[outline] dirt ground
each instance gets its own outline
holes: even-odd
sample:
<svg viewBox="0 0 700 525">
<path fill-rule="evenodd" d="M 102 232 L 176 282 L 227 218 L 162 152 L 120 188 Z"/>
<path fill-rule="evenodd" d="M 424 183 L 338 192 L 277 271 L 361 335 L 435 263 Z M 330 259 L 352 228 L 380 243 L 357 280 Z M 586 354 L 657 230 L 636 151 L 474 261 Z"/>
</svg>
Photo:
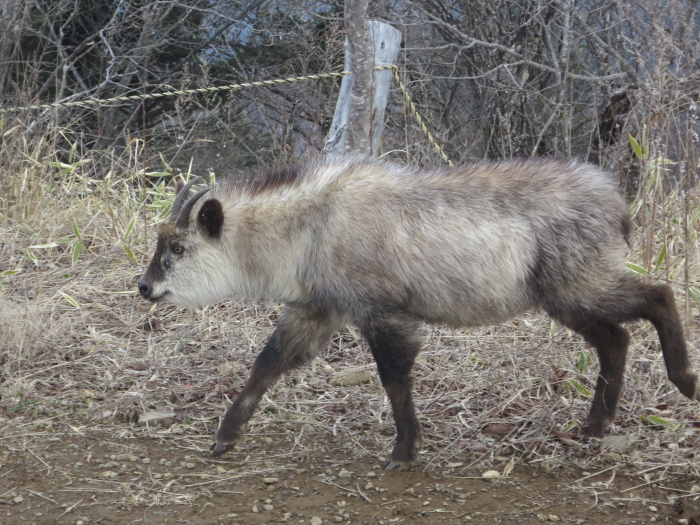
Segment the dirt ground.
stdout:
<svg viewBox="0 0 700 525">
<path fill-rule="evenodd" d="M 206 450 L 210 440 L 204 436 L 188 436 L 172 428 L 151 429 L 125 424 L 120 430 L 111 425 L 109 431 L 75 424 L 54 425 L 49 421 L 29 421 L 20 418 L 2 421 L 3 433 L 0 448 L 0 522 L 7 524 L 105 524 L 122 523 L 245 524 L 288 523 L 317 525 L 323 523 L 403 524 L 492 523 L 532 524 L 544 522 L 590 524 L 700 523 L 699 478 L 694 475 L 648 475 L 614 456 L 607 460 L 599 455 L 595 472 L 583 470 L 572 457 L 567 464 L 522 458 L 494 458 L 503 477 L 484 479 L 484 454 L 466 452 L 460 460 L 424 468 L 428 450 L 416 466 L 409 472 L 386 472 L 381 469 L 381 459 L 324 430 L 303 435 L 290 430 L 268 435 L 253 435 L 225 458 L 211 459 Z"/>
<path fill-rule="evenodd" d="M 384 472 L 381 467 L 391 451 L 396 436 L 391 408 L 365 342 L 351 325 L 338 334 L 313 363 L 281 378 L 265 395 L 251 421 L 245 440 L 226 456 L 214 459 L 207 453 L 220 417 L 241 389 L 254 360 L 279 318 L 281 306 L 264 302 L 223 302 L 195 312 L 140 300 L 135 285 L 153 253 L 155 213 L 150 207 L 167 210 L 171 204 L 155 194 L 139 200 L 130 185 L 87 178 L 76 181 L 76 192 L 64 183 L 29 207 L 23 223 L 0 223 L 0 525 L 31 524 L 328 524 L 567 523 L 590 524 L 700 524 L 700 404 L 685 399 L 668 380 L 656 333 L 649 323 L 632 323 L 625 387 L 616 419 L 601 443 L 581 443 L 574 434 L 588 412 L 599 369 L 593 350 L 574 334 L 535 312 L 498 326 L 463 331 L 437 327 L 425 328 L 425 345 L 413 369 L 415 402 L 425 447 L 411 472 Z M 700 310 L 682 285 L 674 285 L 694 368 L 700 371 Z M 694 254 L 668 239 L 660 227 L 664 250 L 675 263 L 667 270 L 657 257 L 655 278 L 674 283 L 686 273 L 697 284 L 700 269 L 679 263 Z M 335 377 L 354 370 L 361 378 L 350 386 L 335 382 Z M 632 254 L 638 266 L 644 259 Z"/>
</svg>

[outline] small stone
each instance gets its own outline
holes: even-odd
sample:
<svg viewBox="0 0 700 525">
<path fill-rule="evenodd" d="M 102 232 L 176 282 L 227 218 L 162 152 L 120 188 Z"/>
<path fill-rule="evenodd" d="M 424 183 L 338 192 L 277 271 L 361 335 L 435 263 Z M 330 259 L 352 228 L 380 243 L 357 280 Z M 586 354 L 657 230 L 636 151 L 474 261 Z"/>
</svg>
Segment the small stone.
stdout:
<svg viewBox="0 0 700 525">
<path fill-rule="evenodd" d="M 413 487 L 412 487 L 405 490 L 404 493 L 408 494 L 413 495 L 414 493 L 415 492 Z"/>
<path fill-rule="evenodd" d="M 548 515 L 548 520 L 551 522 L 559 522 L 560 520 L 559 516 L 555 515 L 551 514 L 553 515 Z"/>
<path fill-rule="evenodd" d="M 337 476 L 341 479 L 349 479 L 352 477 L 353 473 L 343 468 L 339 472 Z"/>
<path fill-rule="evenodd" d="M 218 370 L 219 374 L 224 376 L 229 375 L 247 375 L 247 368 L 243 365 L 237 362 L 227 361 L 218 366 Z"/>
<path fill-rule="evenodd" d="M 273 484 L 279 482 L 279 478 L 273 477 L 264 477 L 266 478 L 262 478 L 263 483 L 268 484 Z"/>
<path fill-rule="evenodd" d="M 263 504 L 263 509 L 267 511 L 270 511 L 274 509 L 274 506 L 270 504 L 265 504 L 264 506 Z"/>
<path fill-rule="evenodd" d="M 253 505 L 252 509 L 251 509 L 253 513 L 258 513 L 259 511 L 257 505 Z"/>
<path fill-rule="evenodd" d="M 39 420 L 34 422 L 29 426 L 33 430 L 50 430 L 53 426 L 53 421 L 49 420 Z"/>
<path fill-rule="evenodd" d="M 224 467 L 218 466 L 217 465 L 216 469 L 215 469 L 218 474 L 222 474 L 226 472 L 226 469 Z"/>
<path fill-rule="evenodd" d="M 13 500 L 14 503 L 20 503 L 24 501 L 24 498 L 20 495 L 17 496 L 13 498 Z"/>
<path fill-rule="evenodd" d="M 375 487 L 374 486 L 372 483 L 373 482 L 367 482 L 367 483 L 364 488 L 365 490 L 369 490 Z"/>
<path fill-rule="evenodd" d="M 150 458 L 146 458 L 148 457 L 144 458 L 140 461 L 144 464 L 150 464 L 151 462 Z"/>
<path fill-rule="evenodd" d="M 343 387 L 348 386 L 353 386 L 371 382 L 372 377 L 370 371 L 365 369 L 362 367 L 353 367 L 334 373 L 329 382 L 333 386 L 339 386 Z"/>
<path fill-rule="evenodd" d="M 648 509 L 652 512 L 658 512 L 658 508 L 657 507 L 652 505 L 653 506 L 649 506 Z"/>
<path fill-rule="evenodd" d="M 146 426 L 150 424 L 155 424 L 175 417 L 175 413 L 172 411 L 150 411 L 139 415 L 137 424 L 141 426 Z"/>
<path fill-rule="evenodd" d="M 423 502 L 422 505 L 422 506 L 426 506 L 430 504 L 430 502 L 431 501 L 427 500 Z"/>
<path fill-rule="evenodd" d="M 117 477 L 119 475 L 115 472 L 110 470 L 106 470 L 108 471 L 103 472 L 98 475 L 99 478 L 104 479 L 112 479 Z"/>
<path fill-rule="evenodd" d="M 320 518 L 315 516 L 311 518 L 310 523 L 312 525 L 323 525 L 323 520 Z"/>
<path fill-rule="evenodd" d="M 629 448 L 635 444 L 639 439 L 638 437 L 627 435 L 616 436 L 614 435 L 610 435 L 605 437 L 601 440 L 601 444 L 605 449 L 620 453 L 625 452 Z"/>
<path fill-rule="evenodd" d="M 502 475 L 497 471 L 493 470 L 489 470 L 489 471 L 484 472 L 481 477 L 485 479 L 495 479 L 500 477 Z"/>
<path fill-rule="evenodd" d="M 462 462 L 450 462 L 445 465 L 446 468 L 457 468 L 463 466 L 464 463 Z"/>
<path fill-rule="evenodd" d="M 689 524 L 689 520 L 684 518 L 680 519 L 679 518 L 678 523 L 680 525 L 685 525 Z"/>
<path fill-rule="evenodd" d="M 269 485 L 266 490 L 268 492 L 272 492 L 276 491 L 276 486 L 274 485 Z"/>
</svg>

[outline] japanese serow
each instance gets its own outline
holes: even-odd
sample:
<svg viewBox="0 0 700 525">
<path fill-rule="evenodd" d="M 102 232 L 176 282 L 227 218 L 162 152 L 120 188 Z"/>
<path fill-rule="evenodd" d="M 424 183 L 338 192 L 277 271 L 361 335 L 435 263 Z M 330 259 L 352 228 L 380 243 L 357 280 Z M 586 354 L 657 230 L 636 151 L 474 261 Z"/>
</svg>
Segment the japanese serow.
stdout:
<svg viewBox="0 0 700 525">
<path fill-rule="evenodd" d="M 142 297 L 154 302 L 166 300 L 183 307 L 199 307 L 230 297 L 272 299 L 286 304 L 281 320 L 254 363 L 249 379 L 221 422 L 211 452 L 215 456 L 225 453 L 242 437 L 245 426 L 266 390 L 285 372 L 309 362 L 328 343 L 334 332 L 352 322 L 367 340 L 393 410 L 397 436 L 387 469 L 409 468 L 422 446 L 421 432 L 412 401 L 410 371 L 421 346 L 420 329 L 423 322 L 466 328 L 499 323 L 532 309 L 539 309 L 580 335 L 597 350 L 600 366 L 594 398 L 583 432 L 599 438 L 613 419 L 621 392 L 629 335 L 620 323 L 642 318 L 651 322 L 657 330 L 669 378 L 687 398 L 700 399 L 697 377 L 691 368 L 679 316 L 670 287 L 644 282 L 628 273 L 623 263 L 632 222 L 625 202 L 611 176 L 589 165 L 563 160 L 526 160 L 426 170 L 358 157 L 318 159 L 298 169 L 259 174 L 238 180 L 229 178 L 188 198 L 189 183 L 176 197 L 170 222 L 159 225 L 155 255 L 137 286 Z"/>
</svg>

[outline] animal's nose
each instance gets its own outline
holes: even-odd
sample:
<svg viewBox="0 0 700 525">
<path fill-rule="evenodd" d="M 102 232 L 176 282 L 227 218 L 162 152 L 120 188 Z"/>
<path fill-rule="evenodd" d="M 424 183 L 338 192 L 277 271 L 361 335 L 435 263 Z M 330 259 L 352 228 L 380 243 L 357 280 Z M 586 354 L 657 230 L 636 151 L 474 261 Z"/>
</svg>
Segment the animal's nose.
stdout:
<svg viewBox="0 0 700 525">
<path fill-rule="evenodd" d="M 151 296 L 152 292 L 152 289 L 150 285 L 145 282 L 143 278 L 141 278 L 138 283 L 138 289 L 140 294 L 142 298 L 147 299 Z"/>
</svg>

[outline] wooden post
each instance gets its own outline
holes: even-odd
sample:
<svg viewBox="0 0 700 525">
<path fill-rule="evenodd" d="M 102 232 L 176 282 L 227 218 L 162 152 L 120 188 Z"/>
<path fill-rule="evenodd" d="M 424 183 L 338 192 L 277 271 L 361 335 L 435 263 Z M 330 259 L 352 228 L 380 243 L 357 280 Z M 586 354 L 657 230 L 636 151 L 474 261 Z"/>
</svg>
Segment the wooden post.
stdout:
<svg viewBox="0 0 700 525">
<path fill-rule="evenodd" d="M 366 104 L 362 114 L 358 118 L 370 123 L 368 128 L 361 124 L 353 128 L 353 121 L 358 119 L 351 116 L 351 107 L 360 108 L 367 102 L 365 97 L 357 96 L 355 84 L 355 67 L 349 41 L 345 42 L 345 70 L 354 74 L 343 77 L 333 120 L 324 149 L 327 152 L 341 153 L 351 151 L 366 153 L 372 156 L 378 156 L 381 152 L 381 138 L 387 101 L 393 74 L 391 70 L 375 71 L 374 65 L 396 64 L 402 38 L 402 33 L 388 24 L 377 21 L 369 21 L 369 35 L 374 58 L 373 71 L 370 90 L 364 90 L 365 93 L 372 93 L 371 105 Z M 357 133 L 362 133 L 364 137 L 359 137 Z M 348 136 L 352 129 L 353 137 Z"/>
</svg>

